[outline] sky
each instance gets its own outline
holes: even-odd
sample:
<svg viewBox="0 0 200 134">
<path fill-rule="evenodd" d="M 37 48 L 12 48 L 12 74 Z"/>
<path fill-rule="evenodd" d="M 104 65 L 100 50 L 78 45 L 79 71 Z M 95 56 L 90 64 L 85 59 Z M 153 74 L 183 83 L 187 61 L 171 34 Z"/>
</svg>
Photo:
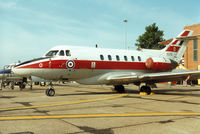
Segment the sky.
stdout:
<svg viewBox="0 0 200 134">
<path fill-rule="evenodd" d="M 19 61 L 24 61 L 40 57 L 55 45 L 73 45 L 94 47 L 96 43 L 100 48 L 111 48 L 124 49 L 125 35 L 125 27 L 127 27 L 127 44 L 130 49 L 136 49 L 135 43 L 139 35 L 144 34 L 146 26 L 156 23 L 160 30 L 164 30 L 164 38 L 168 39 L 176 36 L 183 30 L 184 26 L 196 24 L 200 24 L 200 0 L 194 0 L 187 1 L 179 0 L 166 0 L 164 1 L 158 0 L 82 0 L 0 0 L 0 68 L 2 68 L 6 65 Z M 122 22 L 126 19 L 127 23 Z"/>
</svg>

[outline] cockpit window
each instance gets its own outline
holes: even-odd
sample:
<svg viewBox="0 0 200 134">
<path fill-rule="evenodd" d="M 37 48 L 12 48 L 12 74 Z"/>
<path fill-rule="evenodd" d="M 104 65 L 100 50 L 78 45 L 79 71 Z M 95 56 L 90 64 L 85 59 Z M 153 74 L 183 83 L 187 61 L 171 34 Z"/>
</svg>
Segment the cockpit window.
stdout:
<svg viewBox="0 0 200 134">
<path fill-rule="evenodd" d="M 71 56 L 70 50 L 66 50 L 66 56 Z"/>
<path fill-rule="evenodd" d="M 48 56 L 53 56 L 57 54 L 58 52 L 58 50 L 52 50 L 54 51 L 50 51 L 45 55 Z"/>
<path fill-rule="evenodd" d="M 59 56 L 64 56 L 64 51 L 62 49 L 59 53 Z"/>
</svg>

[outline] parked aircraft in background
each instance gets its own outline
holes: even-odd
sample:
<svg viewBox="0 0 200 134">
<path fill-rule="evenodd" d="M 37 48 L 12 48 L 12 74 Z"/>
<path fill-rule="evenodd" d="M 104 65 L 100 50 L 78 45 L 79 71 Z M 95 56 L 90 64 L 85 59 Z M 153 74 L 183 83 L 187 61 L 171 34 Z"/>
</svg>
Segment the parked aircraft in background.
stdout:
<svg viewBox="0 0 200 134">
<path fill-rule="evenodd" d="M 0 89 L 1 91 L 3 87 L 9 86 L 9 88 L 13 90 L 16 84 L 17 85 L 18 85 L 20 89 L 21 90 L 23 90 L 29 83 L 31 90 L 32 88 L 32 83 L 39 84 L 37 85 L 45 86 L 46 82 L 51 82 L 35 76 L 31 76 L 27 78 L 28 77 L 23 77 L 16 74 L 11 71 L 13 67 L 20 63 L 15 63 L 13 64 L 12 64 L 4 66 L 4 69 L 1 69 L 0 72 Z"/>
<path fill-rule="evenodd" d="M 15 66 L 20 63 L 16 63 L 18 64 L 11 64 L 4 67 L 4 69 L 1 69 L 0 72 L 0 81 L 1 85 L 0 89 L 2 89 L 2 87 L 8 86 L 12 89 L 14 89 L 14 87 L 16 84 L 20 86 L 19 87 L 21 90 L 25 88 L 26 84 L 23 82 L 26 82 L 25 78 L 22 77 L 13 73 L 11 70 Z"/>
<path fill-rule="evenodd" d="M 36 59 L 24 62 L 16 66 L 13 70 L 13 72 L 23 77 L 36 76 L 48 80 L 60 80 L 75 81 L 82 84 L 100 84 L 113 85 L 115 90 L 121 93 L 125 91 L 123 84 L 124 85 L 132 83 L 139 86 L 141 83 L 145 83 L 146 85 L 140 87 L 140 92 L 145 92 L 150 95 L 151 91 L 151 86 L 158 82 L 177 81 L 186 79 L 191 78 L 189 79 L 200 77 L 200 71 L 174 72 L 170 71 L 177 67 L 180 62 L 188 43 L 189 39 L 192 39 L 192 31 L 188 30 L 184 30 L 180 35 L 172 40 L 164 49 L 160 50 L 151 50 L 143 49 L 139 51 L 135 50 L 104 49 L 100 48 L 94 48 L 74 46 L 57 46 L 48 51 L 43 57 Z M 48 96 L 54 96 L 55 92 L 54 88 L 52 86 L 45 91 Z"/>
</svg>

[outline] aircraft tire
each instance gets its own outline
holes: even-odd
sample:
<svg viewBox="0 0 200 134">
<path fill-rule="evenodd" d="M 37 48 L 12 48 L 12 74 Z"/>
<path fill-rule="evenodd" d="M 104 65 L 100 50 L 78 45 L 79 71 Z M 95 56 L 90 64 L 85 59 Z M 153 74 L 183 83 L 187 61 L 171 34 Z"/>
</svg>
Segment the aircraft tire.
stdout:
<svg viewBox="0 0 200 134">
<path fill-rule="evenodd" d="M 143 86 L 140 88 L 140 92 L 144 92 L 145 90 L 145 86 Z"/>
<path fill-rule="evenodd" d="M 34 82 L 35 85 L 39 85 L 39 82 Z"/>
<path fill-rule="evenodd" d="M 41 87 L 46 86 L 46 82 L 39 82 L 39 84 Z"/>
<path fill-rule="evenodd" d="M 140 92 L 146 92 L 148 95 L 151 94 L 151 90 L 150 86 L 143 86 L 140 88 Z"/>
<path fill-rule="evenodd" d="M 54 96 L 55 94 L 55 90 L 52 88 L 46 90 L 46 95 L 49 96 Z"/>
<path fill-rule="evenodd" d="M 123 85 L 116 85 L 115 87 L 114 85 L 114 90 L 118 92 L 116 93 L 125 93 L 125 89 Z"/>
</svg>

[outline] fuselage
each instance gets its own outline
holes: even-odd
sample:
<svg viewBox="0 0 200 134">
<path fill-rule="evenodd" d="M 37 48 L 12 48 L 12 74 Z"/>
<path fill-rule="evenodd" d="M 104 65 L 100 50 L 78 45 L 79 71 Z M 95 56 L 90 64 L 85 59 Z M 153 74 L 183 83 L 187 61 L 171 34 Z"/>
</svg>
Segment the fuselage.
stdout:
<svg viewBox="0 0 200 134">
<path fill-rule="evenodd" d="M 173 69 L 174 65 L 172 65 L 171 60 L 166 58 L 164 52 L 160 50 L 128 50 L 112 49 L 92 48 L 88 47 L 62 46 L 56 46 L 48 51 L 42 58 L 35 59 L 33 60 L 27 61 L 16 66 L 13 70 L 15 73 L 24 77 L 35 76 L 48 80 L 63 80 L 76 81 L 80 83 L 87 84 L 108 84 L 110 83 L 105 83 L 104 79 L 110 76 L 111 74 L 116 75 L 117 73 L 124 74 L 132 74 L 157 72 L 168 71 Z"/>
</svg>

